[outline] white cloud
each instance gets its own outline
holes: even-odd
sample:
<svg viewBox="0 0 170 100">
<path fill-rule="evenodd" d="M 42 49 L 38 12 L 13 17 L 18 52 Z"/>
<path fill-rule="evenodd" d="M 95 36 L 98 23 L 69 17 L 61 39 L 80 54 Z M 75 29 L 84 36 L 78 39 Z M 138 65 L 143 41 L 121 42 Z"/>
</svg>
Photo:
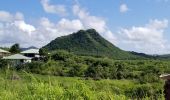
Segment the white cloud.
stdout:
<svg viewBox="0 0 170 100">
<path fill-rule="evenodd" d="M 56 23 L 50 22 L 48 18 L 41 18 L 41 19 L 39 23 L 38 31 L 42 31 L 39 33 L 42 33 L 45 37 L 43 38 L 47 38 L 48 37 L 47 41 L 48 39 L 48 43 L 50 39 L 51 42 L 51 40 L 56 38 L 57 37 L 70 34 L 84 28 L 81 22 L 79 22 L 81 21 L 77 19 L 71 20 L 63 18 Z"/>
<path fill-rule="evenodd" d="M 115 44 L 116 42 L 117 44 L 116 39 L 116 38 L 113 34 L 109 29 L 106 24 L 106 22 L 103 18 L 91 15 L 91 14 L 84 9 L 82 8 L 78 5 L 74 5 L 73 8 L 73 12 L 75 16 L 77 16 L 83 25 L 85 29 L 92 28 L 96 29 L 100 34 L 111 42 Z"/>
<path fill-rule="evenodd" d="M 12 14 L 6 11 L 0 11 L 0 22 L 11 22 L 15 20 L 23 20 L 24 18 L 23 14 L 19 12 L 15 13 L 17 14 Z"/>
<path fill-rule="evenodd" d="M 35 31 L 35 27 L 29 24 L 26 24 L 25 21 L 16 21 L 15 20 L 14 25 L 20 29 L 21 30 L 28 33 L 30 36 L 32 32 Z"/>
<path fill-rule="evenodd" d="M 15 43 L 27 44 L 27 42 L 31 41 L 29 34 L 28 34 L 25 32 L 21 30 L 12 23 L 0 23 L 3 25 L 0 29 L 0 43 L 1 47 L 3 44 L 4 46 L 7 45 Z"/>
<path fill-rule="evenodd" d="M 129 9 L 127 5 L 125 4 L 121 4 L 119 10 L 120 8 L 120 12 L 123 13 L 127 12 Z"/>
<path fill-rule="evenodd" d="M 43 17 L 37 21 L 35 25 L 29 24 L 24 20 L 24 16 L 23 14 L 18 12 L 19 13 L 12 14 L 8 12 L 5 13 L 6 17 L 8 14 L 9 18 L 5 17 L 4 16 L 3 21 L 4 22 L 0 21 L 0 45 L 6 45 L 15 43 L 19 43 L 23 46 L 31 46 L 31 45 L 40 47 L 48 43 L 52 40 L 58 37 L 70 34 L 77 31 L 81 29 L 85 29 L 92 28 L 96 29 L 101 35 L 110 41 L 115 44 L 116 43 L 116 39 L 112 32 L 109 30 L 104 19 L 96 16 L 91 15 L 89 12 L 81 8 L 77 5 L 74 5 L 73 8 L 74 15 L 76 18 L 74 19 L 62 18 L 57 22 L 52 22 L 47 18 Z"/>
<path fill-rule="evenodd" d="M 13 17 L 9 12 L 4 11 L 0 11 L 0 21 L 5 22 L 7 22 L 12 21 Z"/>
<path fill-rule="evenodd" d="M 7 22 L 0 22 L 0 45 L 3 46 L 7 46 L 16 43 L 20 43 L 22 47 L 23 46 L 36 46 L 40 47 L 46 44 L 52 40 L 58 37 L 70 34 L 77 31 L 78 30 L 83 29 L 83 26 L 80 20 L 76 19 L 72 20 L 66 19 L 63 18 L 56 23 L 51 22 L 49 19 L 44 17 L 37 21 L 36 27 L 33 25 L 27 23 L 23 20 L 16 20 L 14 15 L 11 14 L 15 20 Z"/>
<path fill-rule="evenodd" d="M 23 20 L 24 19 L 24 15 L 22 13 L 18 12 L 15 14 L 15 19 L 18 20 Z"/>
<path fill-rule="evenodd" d="M 64 5 L 53 5 L 49 3 L 51 1 L 49 0 L 41 0 L 41 3 L 45 11 L 48 13 L 56 14 L 64 16 L 65 15 L 67 15 L 67 13 L 66 9 Z"/>
<path fill-rule="evenodd" d="M 24 21 L 24 17 L 22 13 L 18 12 L 14 14 L 12 14 L 6 11 L 0 11 L 0 16 L 1 14 L 0 19 L 0 43 L 1 47 L 2 45 L 6 46 L 4 45 L 9 45 L 15 43 L 17 43 L 28 44 L 30 40 L 31 43 L 33 40 L 31 40 L 30 36 L 33 31 L 35 31 L 35 27 L 32 25 L 28 24 Z"/>
<path fill-rule="evenodd" d="M 78 20 L 77 19 L 71 20 L 62 18 L 62 19 L 55 23 L 52 22 L 47 18 L 44 17 L 42 18 L 38 21 L 38 24 L 35 31 L 33 33 L 32 31 L 31 37 L 27 37 L 32 39 L 29 44 L 29 45 L 33 45 L 41 47 L 41 46 L 45 45 L 51 41 L 52 40 L 58 37 L 66 35 L 71 34 L 76 31 L 82 29 L 83 27 L 82 23 Z"/>
<path fill-rule="evenodd" d="M 128 29 L 121 29 L 120 33 L 122 37 L 121 39 L 123 44 L 125 43 L 125 44 L 129 45 L 129 47 L 135 48 L 140 52 L 151 53 L 153 54 L 167 52 L 169 48 L 165 47 L 167 46 L 167 41 L 164 36 L 164 32 L 165 30 L 168 26 L 168 20 L 160 20 L 154 19 L 156 20 L 151 20 L 149 23 L 144 26 L 140 26 L 140 27 L 133 26 L 132 28 Z"/>
<path fill-rule="evenodd" d="M 161 21 L 161 20 L 154 19 L 156 20 L 150 20 L 149 24 L 146 25 L 146 27 L 153 29 L 161 30 L 168 27 L 168 21 L 169 20 L 165 19 Z"/>
<path fill-rule="evenodd" d="M 1 30 L 2 32 L 3 28 L 15 27 L 15 31 L 16 29 L 16 28 L 21 31 L 28 33 L 30 35 L 32 31 L 35 31 L 35 27 L 31 25 L 26 23 L 24 20 L 24 15 L 22 13 L 18 12 L 14 14 L 12 14 L 6 11 L 0 11 L 0 18 Z M 10 32 L 10 29 L 9 30 Z"/>
<path fill-rule="evenodd" d="M 81 8 L 77 5 L 74 5 L 73 8 L 73 12 L 77 17 L 78 15 L 78 17 L 81 21 L 85 27 L 86 28 L 93 28 L 102 33 L 105 32 L 105 31 L 107 27 L 106 26 L 106 22 L 104 21 L 105 20 L 99 17 L 90 15 L 89 12 L 88 12 Z"/>
<path fill-rule="evenodd" d="M 60 29 L 64 30 L 71 31 L 71 32 L 79 30 L 84 28 L 84 27 L 81 21 L 77 19 L 73 20 L 69 20 L 64 18 L 59 21 L 57 26 L 58 28 L 58 29 L 62 30 Z"/>
</svg>

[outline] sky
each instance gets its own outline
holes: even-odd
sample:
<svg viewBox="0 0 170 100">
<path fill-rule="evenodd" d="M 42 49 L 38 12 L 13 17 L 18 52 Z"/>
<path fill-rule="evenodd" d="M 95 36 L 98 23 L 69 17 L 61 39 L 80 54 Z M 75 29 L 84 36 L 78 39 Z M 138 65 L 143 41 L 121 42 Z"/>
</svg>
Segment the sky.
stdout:
<svg viewBox="0 0 170 100">
<path fill-rule="evenodd" d="M 86 29 L 93 28 L 97 30 L 103 37 L 118 47 L 124 50 L 129 51 L 133 51 L 150 54 L 170 54 L 170 28 L 169 24 L 170 18 L 170 11 L 169 13 L 170 5 L 170 0 L 0 0 L 0 47 L 6 47 L 10 46 L 15 43 L 19 43 L 23 47 L 27 47 L 32 46 L 41 47 L 58 37 L 70 34 L 77 31 L 81 29 Z"/>
</svg>

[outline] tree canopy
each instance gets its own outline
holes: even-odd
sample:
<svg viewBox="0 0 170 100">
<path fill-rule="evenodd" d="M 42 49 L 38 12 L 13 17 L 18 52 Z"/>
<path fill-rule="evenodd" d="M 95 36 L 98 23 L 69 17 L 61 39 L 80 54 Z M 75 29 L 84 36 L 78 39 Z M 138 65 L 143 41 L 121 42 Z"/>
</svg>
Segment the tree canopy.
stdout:
<svg viewBox="0 0 170 100">
<path fill-rule="evenodd" d="M 17 42 L 16 44 L 12 45 L 9 50 L 10 52 L 14 54 L 19 53 L 20 53 L 21 49 L 20 51 L 20 46 Z"/>
</svg>

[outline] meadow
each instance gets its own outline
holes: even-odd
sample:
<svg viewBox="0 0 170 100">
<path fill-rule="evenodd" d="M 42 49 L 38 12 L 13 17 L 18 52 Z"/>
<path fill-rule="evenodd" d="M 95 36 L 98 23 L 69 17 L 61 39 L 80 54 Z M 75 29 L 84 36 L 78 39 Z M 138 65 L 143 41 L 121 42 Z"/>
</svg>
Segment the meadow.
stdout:
<svg viewBox="0 0 170 100">
<path fill-rule="evenodd" d="M 0 100 L 121 100 L 142 99 L 141 96 L 143 96 L 143 100 L 164 100 L 163 95 L 156 97 L 154 95 L 150 96 L 150 93 L 154 92 L 152 91 L 154 90 L 150 88 L 148 87 L 152 84 L 141 85 L 136 81 L 132 80 L 128 80 L 124 79 L 120 80 L 114 80 L 106 79 L 98 80 L 88 79 L 77 77 L 66 77 L 56 76 L 44 75 L 34 74 L 28 73 L 24 71 L 16 72 L 17 71 L 6 69 L 8 70 L 1 70 L 0 79 Z M 138 86 L 138 90 L 135 90 L 135 86 L 137 88 Z M 144 87 L 146 88 L 140 88 L 140 86 Z M 145 89 L 149 88 L 148 90 Z"/>
</svg>

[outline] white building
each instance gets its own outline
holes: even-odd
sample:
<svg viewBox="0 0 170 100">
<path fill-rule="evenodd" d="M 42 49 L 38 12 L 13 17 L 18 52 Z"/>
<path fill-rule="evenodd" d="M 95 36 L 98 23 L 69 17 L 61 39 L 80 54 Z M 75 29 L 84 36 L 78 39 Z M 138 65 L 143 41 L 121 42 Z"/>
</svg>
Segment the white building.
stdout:
<svg viewBox="0 0 170 100">
<path fill-rule="evenodd" d="M 2 57 L 10 55 L 10 52 L 6 51 L 2 49 L 0 49 L 0 58 L 2 58 Z"/>
<path fill-rule="evenodd" d="M 40 57 L 39 54 L 39 49 L 28 49 L 30 50 L 26 50 L 20 53 L 27 57 L 35 58 L 39 58 Z"/>
<path fill-rule="evenodd" d="M 20 54 L 15 54 L 10 56 L 4 57 L 1 59 L 10 60 L 14 66 L 25 63 L 31 62 L 31 58 L 29 57 L 24 56 Z"/>
</svg>

